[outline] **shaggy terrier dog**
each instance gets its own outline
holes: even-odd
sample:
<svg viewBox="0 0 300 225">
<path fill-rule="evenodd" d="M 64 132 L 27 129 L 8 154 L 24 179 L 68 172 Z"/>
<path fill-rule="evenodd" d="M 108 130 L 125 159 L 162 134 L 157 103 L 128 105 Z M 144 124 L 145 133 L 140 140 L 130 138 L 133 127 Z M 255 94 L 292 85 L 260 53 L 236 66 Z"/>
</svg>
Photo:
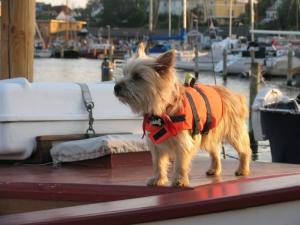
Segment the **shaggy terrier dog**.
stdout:
<svg viewBox="0 0 300 225">
<path fill-rule="evenodd" d="M 169 51 L 156 58 L 145 56 L 143 44 L 140 44 L 136 54 L 127 62 L 123 69 L 124 77 L 116 83 L 114 90 L 115 94 L 121 102 L 129 105 L 132 111 L 144 117 L 143 127 L 152 156 L 154 176 L 149 179 L 147 184 L 151 186 L 163 186 L 168 184 L 168 169 L 170 156 L 175 159 L 174 173 L 172 183 L 173 186 L 188 186 L 191 160 L 199 148 L 207 151 L 211 157 L 211 165 L 206 174 L 209 176 L 216 176 L 221 174 L 221 148 L 222 142 L 227 141 L 234 147 L 238 154 L 240 160 L 239 165 L 235 173 L 238 176 L 248 175 L 251 156 L 251 152 L 248 133 L 246 124 L 247 112 L 246 102 L 244 97 L 225 88 L 220 86 L 206 85 L 199 84 L 184 86 L 178 80 L 174 67 L 176 55 L 174 51 Z"/>
</svg>

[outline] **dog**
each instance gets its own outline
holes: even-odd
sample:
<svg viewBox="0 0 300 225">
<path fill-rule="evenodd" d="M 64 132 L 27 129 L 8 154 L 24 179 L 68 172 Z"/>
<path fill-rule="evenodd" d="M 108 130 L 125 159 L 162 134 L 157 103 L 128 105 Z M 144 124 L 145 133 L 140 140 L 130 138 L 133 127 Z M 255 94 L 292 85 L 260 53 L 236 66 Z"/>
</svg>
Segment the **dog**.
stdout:
<svg viewBox="0 0 300 225">
<path fill-rule="evenodd" d="M 195 87 L 186 87 L 178 81 L 174 67 L 176 57 L 175 52 L 171 50 L 155 58 L 147 56 L 144 51 L 144 45 L 140 44 L 135 55 L 124 65 L 123 70 L 124 76 L 121 80 L 117 81 L 114 87 L 114 94 L 121 102 L 128 105 L 134 113 L 144 116 L 143 128 L 146 133 L 147 141 L 152 157 L 153 169 L 154 175 L 148 180 L 147 185 L 152 186 L 164 186 L 168 185 L 168 169 L 171 156 L 175 161 L 174 173 L 172 181 L 172 186 L 179 186 L 183 187 L 189 185 L 189 176 L 191 161 L 199 148 L 207 151 L 211 157 L 211 165 L 206 174 L 209 176 L 216 176 L 220 175 L 222 171 L 221 164 L 221 146 L 224 141 L 229 142 L 235 149 L 239 156 L 239 165 L 235 173 L 236 176 L 245 176 L 249 174 L 250 170 L 251 151 L 249 137 L 247 129 L 246 120 L 248 114 L 245 97 L 231 91 L 221 86 L 196 84 Z M 194 99 L 197 94 L 200 100 L 195 99 L 193 103 L 195 107 L 200 107 L 202 112 L 200 119 L 193 116 L 180 115 L 184 111 L 194 112 L 197 114 L 197 109 L 193 111 L 188 98 L 188 91 L 191 91 L 190 97 Z M 187 122 L 187 117 L 192 117 L 192 122 Z M 189 128 L 181 130 L 186 124 L 189 124 Z M 219 112 L 214 115 L 214 109 Z M 196 124 L 201 120 L 202 124 Z M 199 102 L 204 103 L 199 106 Z M 187 109 L 182 109 L 184 105 Z M 199 94 L 196 88 L 200 90 Z"/>
</svg>

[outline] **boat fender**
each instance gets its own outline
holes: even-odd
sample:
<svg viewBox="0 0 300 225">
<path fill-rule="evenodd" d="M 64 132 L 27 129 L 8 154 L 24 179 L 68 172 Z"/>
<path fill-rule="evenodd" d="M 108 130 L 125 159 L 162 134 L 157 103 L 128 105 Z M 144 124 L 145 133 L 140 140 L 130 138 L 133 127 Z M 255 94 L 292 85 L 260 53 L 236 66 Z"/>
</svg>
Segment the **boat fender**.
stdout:
<svg viewBox="0 0 300 225">
<path fill-rule="evenodd" d="M 261 120 L 260 109 L 266 105 L 278 102 L 279 101 L 283 100 L 283 95 L 281 91 L 277 89 L 265 88 L 258 92 L 252 105 L 251 122 L 253 130 L 255 140 L 258 141 L 262 141 L 267 139 L 265 134 L 263 133 L 262 129 Z"/>
<path fill-rule="evenodd" d="M 142 152 L 149 151 L 148 146 L 146 142 L 140 138 L 141 134 L 112 134 L 86 139 L 78 140 L 59 143 L 53 146 L 50 150 L 50 154 L 52 158 L 54 165 L 58 165 L 64 162 L 71 162 L 84 160 L 93 159 L 101 157 L 112 154 L 119 154 L 133 152 Z"/>
</svg>

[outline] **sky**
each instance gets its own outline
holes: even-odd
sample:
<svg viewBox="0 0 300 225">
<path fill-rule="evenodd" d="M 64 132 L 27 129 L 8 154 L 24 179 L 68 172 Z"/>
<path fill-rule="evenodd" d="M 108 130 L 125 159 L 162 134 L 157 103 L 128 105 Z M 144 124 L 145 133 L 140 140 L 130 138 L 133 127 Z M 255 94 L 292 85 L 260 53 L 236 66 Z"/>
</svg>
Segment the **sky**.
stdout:
<svg viewBox="0 0 300 225">
<path fill-rule="evenodd" d="M 68 0 L 68 4 L 71 8 L 78 7 L 85 7 L 87 2 L 89 1 L 87 0 Z M 57 5 L 66 4 L 66 0 L 37 0 L 37 2 L 41 2 L 50 3 L 53 5 Z"/>
</svg>

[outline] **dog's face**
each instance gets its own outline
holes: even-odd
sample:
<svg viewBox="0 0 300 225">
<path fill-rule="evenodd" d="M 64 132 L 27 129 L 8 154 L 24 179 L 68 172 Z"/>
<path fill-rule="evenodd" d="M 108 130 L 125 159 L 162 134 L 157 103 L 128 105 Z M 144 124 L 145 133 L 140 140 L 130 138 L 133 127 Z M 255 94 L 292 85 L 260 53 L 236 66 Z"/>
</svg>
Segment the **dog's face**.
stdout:
<svg viewBox="0 0 300 225">
<path fill-rule="evenodd" d="M 173 98 L 172 93 L 177 79 L 173 68 L 175 61 L 175 52 L 173 51 L 166 52 L 157 58 L 148 57 L 140 47 L 137 52 L 126 64 L 123 69 L 124 77 L 116 83 L 114 90 L 115 94 L 121 102 L 129 105 L 133 112 L 137 113 L 142 115 L 146 113 L 159 115 L 165 112 L 167 106 Z"/>
</svg>

